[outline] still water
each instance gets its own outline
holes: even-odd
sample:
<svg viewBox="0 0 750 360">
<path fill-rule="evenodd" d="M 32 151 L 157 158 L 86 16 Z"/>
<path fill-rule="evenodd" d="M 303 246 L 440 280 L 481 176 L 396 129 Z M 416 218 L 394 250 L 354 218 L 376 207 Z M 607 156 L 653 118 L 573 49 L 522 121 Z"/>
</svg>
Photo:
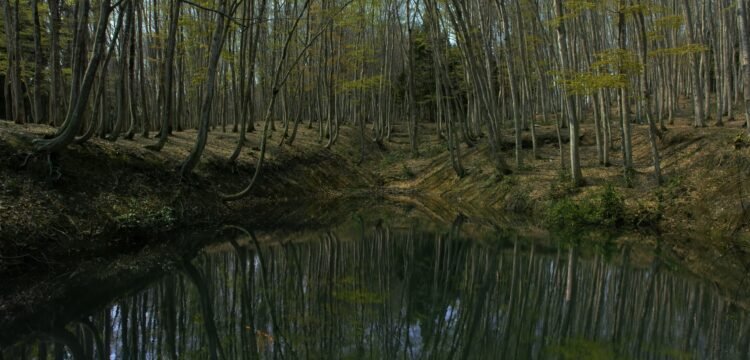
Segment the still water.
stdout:
<svg viewBox="0 0 750 360">
<path fill-rule="evenodd" d="M 6 352 L 6 358 L 38 356 L 40 349 L 52 358 L 55 348 L 67 358 L 159 359 L 611 359 L 750 359 L 750 316 L 721 297 L 711 285 L 673 270 L 656 256 L 643 258 L 627 246 L 610 243 L 529 239 L 512 232 L 468 224 L 462 217 L 450 224 L 436 224 L 400 219 L 398 225 L 382 220 L 357 218 L 339 227 L 274 236 L 232 226 L 221 231 L 222 240 L 202 249 L 197 257 L 185 261 L 142 286 L 111 299 L 106 308 L 92 309 L 57 335 L 69 344 L 64 349 L 30 338 Z"/>
</svg>

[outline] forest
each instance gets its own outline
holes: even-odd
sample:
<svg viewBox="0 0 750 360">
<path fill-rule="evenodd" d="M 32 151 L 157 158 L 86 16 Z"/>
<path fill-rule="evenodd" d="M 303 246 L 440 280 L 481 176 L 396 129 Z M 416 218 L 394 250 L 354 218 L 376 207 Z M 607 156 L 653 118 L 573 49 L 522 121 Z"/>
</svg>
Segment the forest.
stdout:
<svg viewBox="0 0 750 360">
<path fill-rule="evenodd" d="M 524 158 L 537 158 L 537 126 L 551 124 L 569 134 L 569 164 L 563 158 L 560 135 L 561 162 L 575 184 L 583 184 L 579 139 L 581 123 L 593 120 L 598 163 L 603 167 L 618 163 L 626 175 L 633 167 L 632 124 L 647 124 L 654 180 L 662 182 L 659 143 L 683 105 L 690 108 L 693 127 L 720 126 L 744 118 L 747 129 L 750 98 L 746 3 L 742 1 L 510 1 L 257 1 L 211 2 L 129 0 L 92 4 L 88 1 L 31 3 L 30 10 L 18 1 L 4 1 L 2 70 L 4 74 L 3 115 L 17 124 L 31 123 L 52 125 L 56 129 L 34 143 L 32 156 L 50 156 L 98 136 L 111 142 L 155 135 L 149 150 L 161 151 L 174 131 L 197 129 L 196 140 L 188 157 L 180 164 L 180 177 L 189 176 L 200 160 L 211 130 L 239 133 L 230 161 L 237 160 L 249 134 L 258 130 L 263 155 L 270 132 L 282 127 L 280 143 L 293 144 L 300 125 L 318 128 L 319 140 L 327 149 L 336 143 L 342 126 L 359 127 L 360 142 L 390 140 L 396 127 L 407 131 L 411 156 L 420 156 L 419 124 L 431 124 L 435 136 L 442 140 L 457 176 L 464 176 L 460 147 L 486 142 L 491 151 L 488 159 L 502 175 L 524 167 Z M 508 160 L 499 143 L 505 132 L 514 138 L 514 154 Z M 248 194 L 248 189 L 222 197 L 234 201 Z M 530 132 L 531 146 L 524 149 L 523 132 Z"/>
<path fill-rule="evenodd" d="M 745 283 L 750 269 L 750 0 L 0 0 L 0 349 L 0 359 L 124 358 L 491 358 L 494 353 L 513 358 L 750 358 L 750 294 Z M 323 324 L 325 333 L 316 334 L 313 324 Z M 93 300 L 76 303 L 88 291 Z"/>
</svg>

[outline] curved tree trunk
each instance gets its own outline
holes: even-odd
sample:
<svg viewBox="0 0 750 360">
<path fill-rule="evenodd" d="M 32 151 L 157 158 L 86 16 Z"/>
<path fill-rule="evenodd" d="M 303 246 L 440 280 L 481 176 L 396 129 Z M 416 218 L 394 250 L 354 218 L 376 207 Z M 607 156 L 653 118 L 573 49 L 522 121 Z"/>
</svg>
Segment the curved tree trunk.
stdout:
<svg viewBox="0 0 750 360">
<path fill-rule="evenodd" d="M 35 150 L 39 153 L 51 153 L 58 152 L 66 148 L 68 144 L 73 141 L 80 127 L 82 119 L 88 100 L 96 73 L 102 58 L 104 50 L 105 36 L 108 23 L 109 15 L 112 9 L 109 5 L 111 0 L 101 0 L 99 18 L 97 25 L 93 53 L 85 73 L 80 91 L 74 105 L 70 107 L 66 116 L 65 127 L 58 135 L 50 139 L 38 139 L 34 141 Z"/>
<path fill-rule="evenodd" d="M 227 28 L 225 19 L 223 15 L 227 13 L 227 0 L 222 0 L 219 10 L 220 15 L 216 15 L 217 19 L 211 42 L 211 49 L 207 74 L 208 75 L 206 92 L 201 106 L 200 125 L 196 142 L 187 159 L 181 164 L 180 175 L 182 179 L 191 173 L 199 161 L 207 142 L 208 131 L 212 105 L 215 93 L 217 75 L 218 71 L 218 64 L 223 46 Z M 172 96 L 168 93 L 167 96 Z"/>
<path fill-rule="evenodd" d="M 306 0 L 297 18 L 288 33 L 283 47 L 281 56 L 274 70 L 272 82 L 271 97 L 267 106 L 264 118 L 264 127 L 261 140 L 259 160 L 256 164 L 253 176 L 247 186 L 242 190 L 233 194 L 219 194 L 223 201 L 232 201 L 241 199 L 249 195 L 257 180 L 260 173 L 265 155 L 267 139 L 272 119 L 273 110 L 279 91 L 279 87 L 283 85 L 291 69 L 283 76 L 281 71 L 287 57 L 289 46 L 302 17 L 308 9 L 312 0 Z M 303 51 L 309 47 L 311 43 L 308 43 Z M 301 54 L 295 62 L 299 61 Z"/>
</svg>

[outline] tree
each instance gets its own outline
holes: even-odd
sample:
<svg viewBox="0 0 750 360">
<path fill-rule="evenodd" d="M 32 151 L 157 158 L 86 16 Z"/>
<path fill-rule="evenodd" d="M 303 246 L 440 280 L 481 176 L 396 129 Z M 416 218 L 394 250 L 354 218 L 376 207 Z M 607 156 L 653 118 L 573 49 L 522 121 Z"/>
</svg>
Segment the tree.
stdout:
<svg viewBox="0 0 750 360">
<path fill-rule="evenodd" d="M 652 158 L 654 169 L 654 175 L 658 184 L 661 184 L 661 174 L 659 150 L 655 139 L 660 136 L 659 131 L 656 126 L 654 119 L 651 113 L 651 95 L 649 90 L 648 73 L 648 42 L 643 8 L 640 0 L 638 0 L 638 5 L 642 7 L 636 14 L 636 21 L 638 25 L 639 35 L 639 53 L 642 67 L 639 80 L 640 82 L 641 98 L 645 100 L 644 109 L 648 123 L 649 129 L 649 137 L 652 153 Z"/>
<path fill-rule="evenodd" d="M 13 121 L 18 124 L 22 124 L 26 122 L 25 110 L 23 101 L 24 95 L 21 84 L 21 60 L 19 44 L 19 1 L 15 0 L 15 6 L 11 9 L 10 0 L 3 0 L 3 4 L 7 53 L 8 63 L 8 75 L 11 91 L 12 105 L 12 109 L 5 109 L 11 111 Z"/>
<path fill-rule="evenodd" d="M 209 63 L 207 70 L 207 87 L 200 110 L 200 126 L 197 139 L 187 159 L 181 164 L 180 171 L 180 177 L 184 178 L 192 173 L 192 171 L 197 164 L 204 150 L 207 140 L 209 123 L 211 115 L 211 110 L 215 94 L 218 64 L 221 52 L 224 43 L 228 23 L 225 19 L 226 14 L 232 15 L 237 8 L 234 2 L 231 8 L 231 12 L 229 12 L 228 0 L 220 0 L 220 3 L 211 41 Z"/>
<path fill-rule="evenodd" d="M 577 118 L 574 109 L 574 95 L 568 94 L 565 99 L 565 110 L 568 118 L 570 138 L 571 178 L 574 184 L 578 185 L 582 185 L 583 181 L 580 165 L 579 144 L 579 127 Z M 558 23 L 556 27 L 558 51 L 562 72 L 569 70 L 568 59 L 568 50 L 567 37 L 565 27 L 565 14 L 563 8 L 563 0 L 554 0 L 554 4 Z"/>
<path fill-rule="evenodd" d="M 698 127 L 704 127 L 705 125 L 704 121 L 705 117 L 704 112 L 704 97 L 703 90 L 701 83 L 698 54 L 694 51 L 690 56 L 692 85 L 691 92 L 693 96 L 694 114 L 695 118 L 693 126 Z M 696 44 L 696 38 L 693 18 L 689 0 L 683 0 L 685 11 L 686 25 L 686 29 L 688 36 L 688 40 L 690 45 Z"/>
<path fill-rule="evenodd" d="M 178 25 L 180 12 L 180 0 L 170 0 L 170 7 L 169 26 L 166 52 L 163 67 L 164 66 L 162 84 L 163 91 L 161 94 L 163 101 L 163 105 L 161 117 L 161 128 L 159 134 L 159 139 L 157 143 L 152 145 L 146 146 L 149 150 L 160 151 L 166 143 L 168 137 L 170 124 L 174 122 L 172 121 L 173 113 L 173 90 L 172 86 L 174 82 L 174 60 Z"/>
<path fill-rule="evenodd" d="M 112 10 L 109 0 L 101 0 L 99 14 L 99 19 L 97 23 L 93 53 L 88 63 L 78 95 L 71 104 L 67 112 L 64 126 L 55 137 L 48 139 L 38 139 L 34 141 L 35 150 L 39 153 L 45 153 L 49 154 L 61 151 L 74 140 L 75 136 L 78 132 L 97 70 L 103 55 L 105 37 L 109 16 Z"/>
<path fill-rule="evenodd" d="M 738 1 L 737 13 L 739 32 L 740 51 L 741 55 L 740 60 L 744 93 L 745 111 L 745 118 L 747 131 L 750 132 L 750 42 L 748 39 L 748 32 L 750 29 L 748 22 L 747 1 L 743 0 Z"/>
</svg>

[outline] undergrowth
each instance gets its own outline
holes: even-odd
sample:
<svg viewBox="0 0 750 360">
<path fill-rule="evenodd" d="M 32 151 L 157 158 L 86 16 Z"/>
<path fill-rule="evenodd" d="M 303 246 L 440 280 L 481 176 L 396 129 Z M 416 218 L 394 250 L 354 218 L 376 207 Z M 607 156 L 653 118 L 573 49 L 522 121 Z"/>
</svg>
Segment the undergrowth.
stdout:
<svg viewBox="0 0 750 360">
<path fill-rule="evenodd" d="M 558 191 L 552 199 L 545 215 L 545 222 L 552 228 L 560 230 L 573 230 L 588 228 L 608 228 L 612 229 L 624 227 L 629 224 L 629 215 L 623 197 L 611 184 L 589 196 L 579 199 L 574 199 L 570 196 L 561 196 Z"/>
<path fill-rule="evenodd" d="M 152 208 L 144 206 L 139 206 L 136 201 L 131 201 L 130 207 L 122 213 L 115 216 L 114 219 L 118 226 L 125 229 L 144 228 L 150 228 L 169 229 L 176 223 L 177 219 L 173 208 L 166 206 L 158 208 Z"/>
</svg>

